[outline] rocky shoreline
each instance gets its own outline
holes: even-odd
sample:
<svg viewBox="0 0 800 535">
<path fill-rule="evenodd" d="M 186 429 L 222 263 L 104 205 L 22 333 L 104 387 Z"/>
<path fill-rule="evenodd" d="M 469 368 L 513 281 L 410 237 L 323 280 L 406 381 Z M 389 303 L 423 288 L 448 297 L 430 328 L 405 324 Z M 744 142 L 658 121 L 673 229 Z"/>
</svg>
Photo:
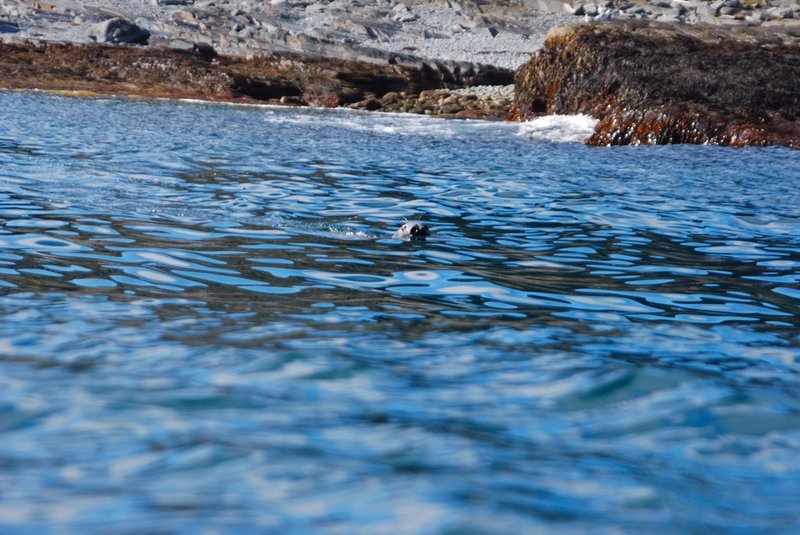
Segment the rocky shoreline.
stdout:
<svg viewBox="0 0 800 535">
<path fill-rule="evenodd" d="M 315 2 L 297 0 L 107 0 L 101 7 L 74 0 L 0 0 L 0 87 L 15 89 L 29 88 L 152 97 L 189 98 L 236 102 L 345 107 L 364 110 L 415 113 L 451 118 L 522 119 L 532 117 L 530 102 L 538 101 L 530 76 L 518 75 L 516 100 L 512 108 L 514 71 L 530 72 L 531 53 L 557 45 L 545 44 L 545 37 L 551 29 L 573 22 L 602 33 L 609 19 L 669 21 L 675 29 L 701 27 L 710 22 L 723 28 L 761 26 L 763 34 L 791 32 L 800 27 L 800 2 L 793 0 L 613 0 L 584 3 L 564 3 L 559 0 L 379 0 L 326 0 Z M 735 143 L 721 135 L 709 136 L 628 134 L 657 115 L 678 113 L 653 96 L 652 106 L 625 104 L 625 114 L 602 112 L 600 104 L 575 106 L 545 105 L 546 113 L 589 113 L 601 119 L 601 127 L 613 133 L 604 138 L 594 135 L 593 144 L 626 143 L 697 142 L 748 144 L 753 137 L 737 134 Z M 541 68 L 549 76 L 579 76 L 570 61 L 604 72 L 605 64 L 596 60 L 593 49 L 574 49 L 583 59 L 558 57 L 557 62 Z M 705 111 L 715 114 L 710 122 L 716 128 L 726 111 L 701 109 L 689 123 L 706 120 Z M 716 32 L 717 47 L 725 48 L 732 32 L 720 29 Z M 705 56 L 706 66 L 725 77 L 714 56 Z M 674 124 L 689 124 L 685 116 Z M 774 138 L 761 136 L 759 144 Z M 541 51 L 533 59 L 543 62 Z M 791 144 L 774 137 L 777 144 Z"/>
<path fill-rule="evenodd" d="M 453 93 L 449 90 L 476 84 L 505 85 L 513 81 L 513 71 L 478 65 L 450 65 L 438 63 L 410 64 L 384 64 L 275 52 L 249 57 L 219 55 L 203 46 L 188 50 L 125 45 L 27 42 L 0 43 L 0 86 L 9 89 L 27 89 L 164 98 L 189 98 L 231 102 L 330 107 L 417 113 L 444 117 L 502 119 L 507 115 L 511 99 Z"/>
</svg>

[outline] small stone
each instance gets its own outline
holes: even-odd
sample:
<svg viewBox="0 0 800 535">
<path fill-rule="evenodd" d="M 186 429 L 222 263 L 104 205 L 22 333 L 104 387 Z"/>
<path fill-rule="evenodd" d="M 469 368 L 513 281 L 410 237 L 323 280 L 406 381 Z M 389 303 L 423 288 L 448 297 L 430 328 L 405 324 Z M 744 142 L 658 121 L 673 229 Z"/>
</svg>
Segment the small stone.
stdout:
<svg viewBox="0 0 800 535">
<path fill-rule="evenodd" d="M 374 111 L 382 109 L 382 105 L 381 102 L 374 98 L 372 98 L 363 100 L 363 109 L 370 111 Z"/>
<path fill-rule="evenodd" d="M 724 4 L 724 0 L 717 0 L 716 2 L 712 2 L 708 7 L 708 12 L 715 17 L 721 15 L 720 11 Z"/>
<path fill-rule="evenodd" d="M 420 92 L 419 96 L 419 100 L 423 101 L 425 100 L 429 100 L 435 97 L 436 93 L 436 90 L 424 90 Z"/>
<path fill-rule="evenodd" d="M 197 42 L 192 45 L 192 51 L 207 61 L 211 61 L 218 56 L 212 45 L 208 43 Z"/>
<path fill-rule="evenodd" d="M 380 101 L 385 105 L 391 104 L 399 101 L 401 97 L 398 93 L 394 92 L 389 92 L 384 94 Z"/>
<path fill-rule="evenodd" d="M 32 8 L 39 11 L 54 12 L 57 10 L 56 6 L 52 4 L 41 2 L 34 2 Z"/>
<path fill-rule="evenodd" d="M 781 18 L 779 11 L 775 8 L 765 9 L 761 10 L 758 16 L 761 21 L 777 20 Z"/>
<path fill-rule="evenodd" d="M 457 103 L 453 102 L 455 103 L 443 104 L 438 111 L 439 114 L 451 115 L 463 111 L 464 108 Z"/>
</svg>

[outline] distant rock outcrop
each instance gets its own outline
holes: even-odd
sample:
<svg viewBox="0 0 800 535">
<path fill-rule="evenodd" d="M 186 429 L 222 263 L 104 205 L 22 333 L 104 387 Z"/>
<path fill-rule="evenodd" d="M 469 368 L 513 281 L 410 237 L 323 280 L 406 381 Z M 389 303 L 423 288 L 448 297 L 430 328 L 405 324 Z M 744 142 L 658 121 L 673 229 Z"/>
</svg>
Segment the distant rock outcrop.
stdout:
<svg viewBox="0 0 800 535">
<path fill-rule="evenodd" d="M 588 143 L 595 145 L 689 143 L 740 146 L 782 145 L 800 149 L 800 28 L 760 28 L 695 26 L 638 21 L 626 21 L 565 27 L 552 31 L 544 45 L 518 73 L 515 100 L 510 117 L 523 120 L 548 114 L 589 114 L 600 120 Z"/>
</svg>

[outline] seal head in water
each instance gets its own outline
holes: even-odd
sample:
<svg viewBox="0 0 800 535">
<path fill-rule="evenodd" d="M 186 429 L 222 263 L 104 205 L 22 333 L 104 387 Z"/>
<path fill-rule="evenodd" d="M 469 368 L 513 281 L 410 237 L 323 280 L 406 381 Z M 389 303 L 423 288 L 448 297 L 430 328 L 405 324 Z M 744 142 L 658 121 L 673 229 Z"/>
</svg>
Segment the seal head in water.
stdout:
<svg viewBox="0 0 800 535">
<path fill-rule="evenodd" d="M 412 222 L 406 221 L 393 235 L 392 237 L 401 239 L 406 241 L 411 240 L 423 240 L 430 235 L 429 228 L 425 224 L 418 222 Z"/>
</svg>

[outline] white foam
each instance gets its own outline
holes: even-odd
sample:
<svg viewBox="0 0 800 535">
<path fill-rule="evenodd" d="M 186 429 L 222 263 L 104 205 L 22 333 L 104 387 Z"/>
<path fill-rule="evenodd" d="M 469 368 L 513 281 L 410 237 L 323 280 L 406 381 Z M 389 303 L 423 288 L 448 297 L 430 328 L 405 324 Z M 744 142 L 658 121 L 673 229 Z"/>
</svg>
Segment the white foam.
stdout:
<svg viewBox="0 0 800 535">
<path fill-rule="evenodd" d="M 502 130 L 506 124 L 494 121 L 476 120 L 450 120 L 409 113 L 383 112 L 370 112 L 338 108 L 331 109 L 321 108 L 283 108 L 266 110 L 263 118 L 266 122 L 276 124 L 294 124 L 321 125 L 354 131 L 399 136 L 416 136 L 451 137 L 480 130 Z"/>
<path fill-rule="evenodd" d="M 465 119 L 453 120 L 419 114 L 395 112 L 378 112 L 341 108 L 330 108 L 303 106 L 288 106 L 275 104 L 230 102 L 183 98 L 177 100 L 185 104 L 259 108 L 263 110 L 262 121 L 273 124 L 290 124 L 334 127 L 361 132 L 402 136 L 454 137 L 460 134 L 487 130 L 507 132 L 515 128 L 515 124 L 501 121 L 474 119 Z M 175 99 L 162 99 L 169 102 Z"/>
<path fill-rule="evenodd" d="M 598 120 L 586 115 L 551 115 L 541 117 L 522 123 L 519 128 L 519 133 L 534 141 L 540 142 L 563 143 L 584 143 L 593 133 Z"/>
</svg>

